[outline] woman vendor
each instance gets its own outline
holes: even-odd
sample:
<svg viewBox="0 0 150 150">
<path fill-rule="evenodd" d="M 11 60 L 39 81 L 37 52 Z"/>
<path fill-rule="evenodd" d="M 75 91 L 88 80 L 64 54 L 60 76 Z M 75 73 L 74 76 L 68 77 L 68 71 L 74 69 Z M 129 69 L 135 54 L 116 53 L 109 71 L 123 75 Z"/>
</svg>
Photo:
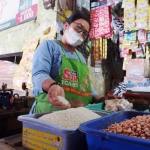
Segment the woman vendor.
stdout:
<svg viewBox="0 0 150 150">
<path fill-rule="evenodd" d="M 82 44 L 88 37 L 90 29 L 91 24 L 89 19 L 81 12 L 77 12 L 68 18 L 65 23 L 62 37 L 62 41 L 54 40 L 48 40 L 44 41 L 40 44 L 35 52 L 33 60 L 32 81 L 34 86 L 33 93 L 35 95 L 36 101 L 32 107 L 30 113 L 40 113 L 49 112 L 61 109 L 73 107 L 80 107 L 88 105 L 89 103 L 93 103 L 101 102 L 103 98 L 100 98 L 96 93 L 91 87 L 91 83 L 89 77 L 89 71 L 85 60 L 81 53 L 75 48 Z M 61 102 L 57 100 L 57 96 L 61 96 L 66 98 L 69 102 L 69 105 L 65 105 Z"/>
</svg>

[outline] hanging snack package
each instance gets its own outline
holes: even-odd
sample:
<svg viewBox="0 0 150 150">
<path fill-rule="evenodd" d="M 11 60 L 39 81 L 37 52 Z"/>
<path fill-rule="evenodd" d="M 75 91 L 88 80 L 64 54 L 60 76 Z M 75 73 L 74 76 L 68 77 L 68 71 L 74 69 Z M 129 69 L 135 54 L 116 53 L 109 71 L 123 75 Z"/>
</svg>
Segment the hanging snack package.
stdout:
<svg viewBox="0 0 150 150">
<path fill-rule="evenodd" d="M 127 18 L 129 19 L 125 19 L 124 24 L 125 31 L 130 31 L 135 30 L 135 24 L 136 26 L 135 19 L 136 18 Z"/>
<path fill-rule="evenodd" d="M 124 48 L 124 57 L 127 57 L 128 55 L 132 55 L 132 50 L 127 48 Z"/>
<path fill-rule="evenodd" d="M 147 34 L 148 37 L 147 37 L 149 44 L 150 42 L 150 29 L 148 32 L 148 36 Z"/>
<path fill-rule="evenodd" d="M 145 30 L 139 30 L 138 33 L 138 39 L 139 43 L 146 43 L 147 41 L 147 31 Z"/>
<path fill-rule="evenodd" d="M 127 65 L 130 61 L 132 59 L 132 55 L 127 55 L 127 57 L 124 57 L 123 64 L 123 68 L 121 69 L 126 70 L 127 69 Z"/>
<path fill-rule="evenodd" d="M 101 51 L 103 51 L 102 55 L 102 59 L 104 59 L 105 53 L 105 39 L 103 37 L 103 50 Z"/>
<path fill-rule="evenodd" d="M 148 7 L 148 30 L 150 30 L 150 4 Z"/>
<path fill-rule="evenodd" d="M 100 50 L 99 52 L 100 47 L 99 43 L 99 39 L 95 39 L 94 42 L 94 60 L 100 60 Z"/>
<path fill-rule="evenodd" d="M 135 54 L 136 52 L 136 58 L 143 57 L 144 56 L 143 51 L 141 47 L 140 47 L 137 49 L 136 50 Z"/>
<path fill-rule="evenodd" d="M 130 42 L 132 43 L 136 43 L 136 38 L 137 40 L 136 35 L 137 37 L 137 32 L 136 31 L 132 31 L 130 35 Z"/>
<path fill-rule="evenodd" d="M 150 51 L 148 44 L 146 44 L 146 59 L 149 59 L 149 53 L 150 55 L 149 51 L 150 53 L 149 49 Z"/>
<path fill-rule="evenodd" d="M 142 17 L 144 18 L 140 18 L 136 20 L 136 29 L 138 30 L 143 29 L 147 30 L 148 28 L 148 23 L 147 25 L 148 19 L 148 17 Z"/>
<path fill-rule="evenodd" d="M 111 20 L 112 22 L 110 7 L 106 6 L 102 6 L 104 7 L 100 7 L 99 10 L 99 31 L 100 37 L 111 37 L 113 30 L 112 32 L 111 24 Z"/>
<path fill-rule="evenodd" d="M 124 58 L 124 52 L 122 50 L 120 53 L 120 58 Z"/>
<path fill-rule="evenodd" d="M 105 5 L 106 6 L 101 6 L 91 10 L 90 13 L 90 19 L 92 23 L 92 27 L 90 33 L 90 39 L 97 39 L 101 37 L 111 37 L 113 32 L 111 25 L 112 18 L 111 15 L 111 11 L 109 6 Z"/>
<path fill-rule="evenodd" d="M 99 40 L 99 48 L 100 56 L 100 60 L 102 60 L 103 52 L 103 41 L 101 37 Z"/>
<path fill-rule="evenodd" d="M 126 41 L 130 41 L 131 36 L 131 32 L 129 32 L 125 34 L 125 39 Z"/>
<path fill-rule="evenodd" d="M 137 3 L 136 19 L 136 28 L 137 30 L 142 29 L 143 29 L 147 30 L 148 28 L 148 15 L 149 11 L 148 13 L 148 8 L 149 4 L 148 6 L 148 0 L 138 0 Z"/>
<path fill-rule="evenodd" d="M 103 59 L 107 59 L 107 39 L 105 38 L 103 38 Z"/>
<path fill-rule="evenodd" d="M 125 1 L 124 2 L 124 30 L 127 31 L 135 30 L 135 0 L 129 0 L 131 1 L 127 0 Z"/>
<path fill-rule="evenodd" d="M 104 59 L 107 59 L 107 39 L 105 37 L 104 41 L 105 45 L 104 43 L 105 46 L 104 51 Z"/>
<path fill-rule="evenodd" d="M 90 34 L 90 39 L 94 39 L 95 37 L 95 31 L 97 31 L 99 27 L 99 20 L 98 16 L 99 12 L 97 7 L 96 9 L 90 11 L 90 18 L 92 25 L 90 32 L 89 36 Z"/>
</svg>

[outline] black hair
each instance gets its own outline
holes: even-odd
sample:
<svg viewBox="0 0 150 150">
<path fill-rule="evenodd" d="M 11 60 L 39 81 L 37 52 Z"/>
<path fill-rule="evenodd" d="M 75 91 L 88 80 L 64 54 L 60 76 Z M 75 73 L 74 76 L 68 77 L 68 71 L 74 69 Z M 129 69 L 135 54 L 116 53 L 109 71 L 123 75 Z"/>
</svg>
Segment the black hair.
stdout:
<svg viewBox="0 0 150 150">
<path fill-rule="evenodd" d="M 73 14 L 69 17 L 66 19 L 66 23 L 67 22 L 70 24 L 75 21 L 79 19 L 82 19 L 88 22 L 90 27 L 91 27 L 90 17 L 87 15 L 86 15 L 83 13 L 79 11 Z M 63 35 L 63 30 L 62 31 L 61 29 L 60 34 Z"/>
<path fill-rule="evenodd" d="M 66 23 L 67 22 L 70 24 L 75 21 L 79 19 L 82 19 L 88 22 L 91 27 L 91 23 L 90 20 L 88 16 L 81 12 L 77 12 L 73 14 L 68 18 L 66 19 Z"/>
</svg>

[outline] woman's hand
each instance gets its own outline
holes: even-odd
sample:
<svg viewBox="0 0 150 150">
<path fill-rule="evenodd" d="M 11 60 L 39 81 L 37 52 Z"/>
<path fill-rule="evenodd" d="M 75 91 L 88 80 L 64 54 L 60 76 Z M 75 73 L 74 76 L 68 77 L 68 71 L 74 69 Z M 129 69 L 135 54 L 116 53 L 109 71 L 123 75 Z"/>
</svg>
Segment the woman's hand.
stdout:
<svg viewBox="0 0 150 150">
<path fill-rule="evenodd" d="M 72 105 L 67 105 L 67 106 L 62 103 L 63 102 L 58 101 L 58 100 L 57 96 L 61 96 L 64 97 L 65 93 L 64 94 L 64 90 L 61 86 L 57 85 L 54 85 L 50 87 L 48 91 L 48 99 L 52 105 L 56 108 L 70 108 L 71 106 Z"/>
</svg>

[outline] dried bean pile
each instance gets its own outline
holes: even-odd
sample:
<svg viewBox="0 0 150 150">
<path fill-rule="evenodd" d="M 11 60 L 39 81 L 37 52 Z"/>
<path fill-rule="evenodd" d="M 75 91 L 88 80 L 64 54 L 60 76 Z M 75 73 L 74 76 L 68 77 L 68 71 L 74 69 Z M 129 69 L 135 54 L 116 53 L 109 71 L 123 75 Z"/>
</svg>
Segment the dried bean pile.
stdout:
<svg viewBox="0 0 150 150">
<path fill-rule="evenodd" d="M 149 139 L 150 141 L 150 115 L 145 115 L 141 116 L 137 116 L 132 118 L 128 120 L 126 120 L 120 123 L 116 123 L 111 125 L 106 129 L 103 130 L 103 131 L 115 133 L 124 135 L 136 137 L 144 139 Z"/>
</svg>

